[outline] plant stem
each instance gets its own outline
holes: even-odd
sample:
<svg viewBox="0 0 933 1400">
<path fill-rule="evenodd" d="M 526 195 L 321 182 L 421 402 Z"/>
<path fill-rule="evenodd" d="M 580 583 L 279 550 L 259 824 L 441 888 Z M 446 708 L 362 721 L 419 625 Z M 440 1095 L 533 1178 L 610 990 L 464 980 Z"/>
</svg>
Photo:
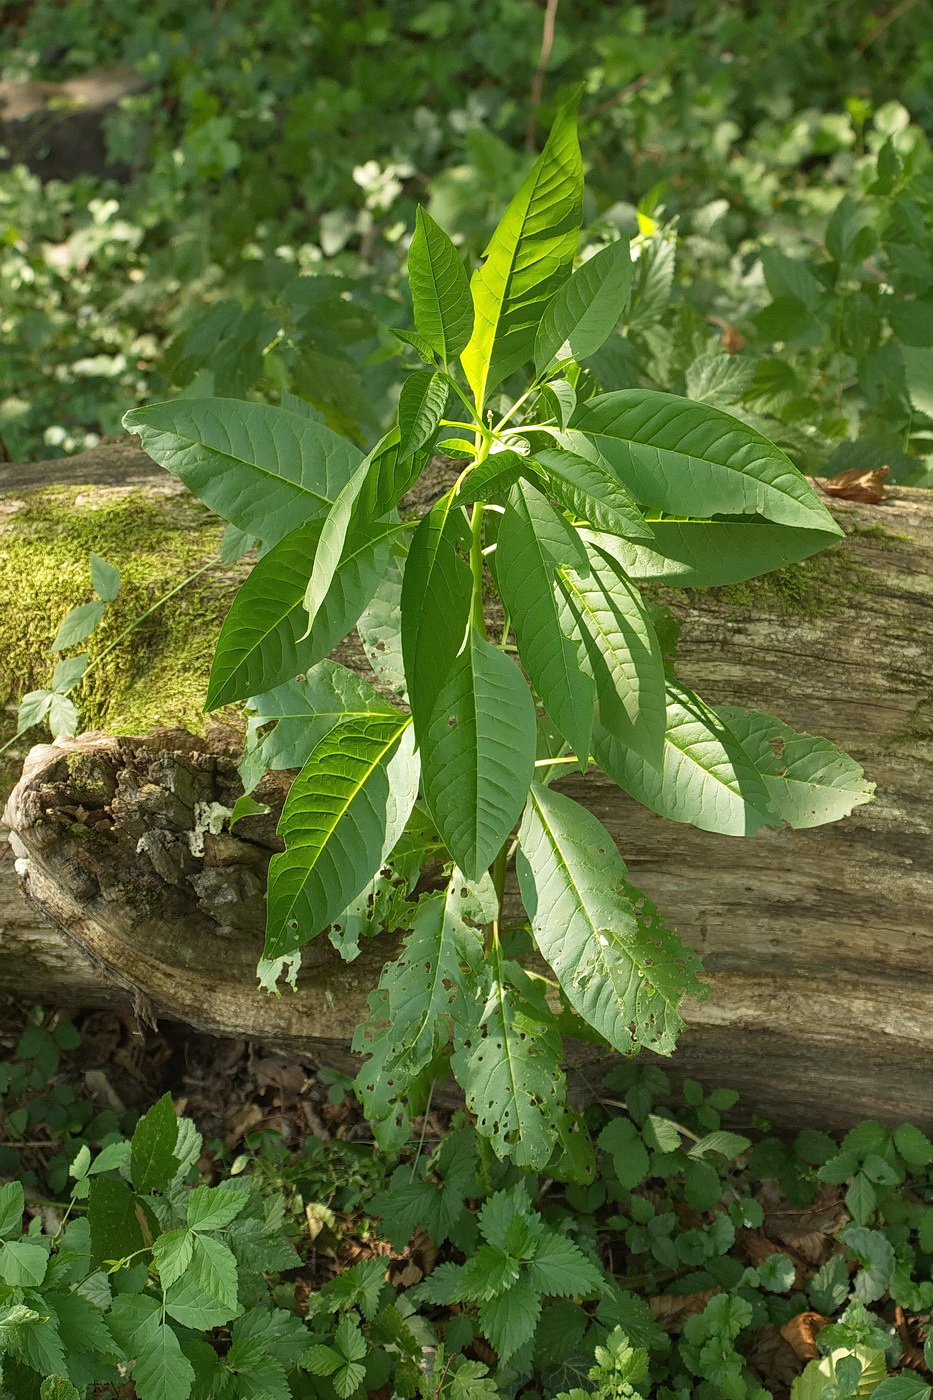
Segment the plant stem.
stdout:
<svg viewBox="0 0 933 1400">
<path fill-rule="evenodd" d="M 535 147 L 536 120 L 542 97 L 544 80 L 550 58 L 555 35 L 556 18 L 559 0 L 547 0 L 543 25 L 539 59 L 536 71 L 533 78 L 530 97 L 531 110 L 526 128 L 525 141 L 526 150 L 533 151 Z"/>
<path fill-rule="evenodd" d="M 146 611 L 139 615 L 97 656 L 88 664 L 81 681 L 108 655 L 147 618 L 190 583 L 217 566 L 219 561 L 213 560 L 184 579 L 150 606 Z"/>
</svg>

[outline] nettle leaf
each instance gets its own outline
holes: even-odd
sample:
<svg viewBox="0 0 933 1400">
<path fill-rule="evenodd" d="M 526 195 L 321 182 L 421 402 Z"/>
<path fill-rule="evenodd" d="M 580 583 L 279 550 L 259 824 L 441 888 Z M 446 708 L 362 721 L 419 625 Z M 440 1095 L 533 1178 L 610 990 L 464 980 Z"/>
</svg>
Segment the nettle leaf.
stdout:
<svg viewBox="0 0 933 1400">
<path fill-rule="evenodd" d="M 563 567 L 559 571 L 560 585 L 576 623 L 575 632 L 584 643 L 595 684 L 599 722 L 605 731 L 648 763 L 657 766 L 662 760 L 667 719 L 666 686 L 662 651 L 640 593 L 618 567 L 587 539 L 584 546 L 589 571 Z"/>
<path fill-rule="evenodd" d="M 274 855 L 270 864 L 267 903 L 267 925 L 264 959 L 278 959 L 298 949 L 332 923 L 375 873 L 382 860 L 393 802 L 387 768 L 410 718 L 387 706 L 365 714 L 343 717 L 318 741 L 289 792 L 278 828 L 286 844 L 285 852 Z"/>
<path fill-rule="evenodd" d="M 577 535 L 539 492 L 526 482 L 517 482 L 510 492 L 507 509 L 499 526 L 494 560 L 497 583 L 514 630 L 522 663 L 539 697 L 585 769 L 589 753 L 595 690 L 593 680 L 581 667 L 580 643 L 562 627 L 562 610 L 557 581 L 557 566 L 572 565 L 584 572 L 587 568 L 587 555 Z"/>
<path fill-rule="evenodd" d="M 462 367 L 481 408 L 489 392 L 532 357 L 537 329 L 548 303 L 569 277 L 582 217 L 583 171 L 577 134 L 574 101 L 560 110 L 543 151 L 506 210 L 486 250 L 484 262 L 473 275 L 471 289 L 476 318 L 472 336 L 461 356 Z"/>
<path fill-rule="evenodd" d="M 670 1054 L 682 1024 L 677 1008 L 685 994 L 704 995 L 697 957 L 662 923 L 650 902 L 626 885 L 626 868 L 612 838 L 598 820 L 570 798 L 536 784 L 532 787 L 520 833 L 517 866 L 520 890 L 538 948 L 553 969 L 567 999 L 577 1012 L 618 1050 L 627 1055 L 640 1046 Z"/>
<path fill-rule="evenodd" d="M 275 544 L 304 520 L 324 517 L 362 460 L 362 454 L 351 442 L 305 416 L 263 404 L 221 399 L 178 399 L 129 412 L 123 420 L 128 431 L 138 433 L 148 455 L 174 474 L 215 513 L 268 544 Z"/>
<path fill-rule="evenodd" d="M 477 879 L 494 858 L 520 815 L 533 774 L 536 749 L 536 728 L 533 698 L 518 668 L 510 658 L 471 628 L 466 644 L 450 666 L 420 740 L 424 801 L 447 849 L 469 879 Z"/>
<path fill-rule="evenodd" d="M 594 757 L 606 773 L 638 801 L 660 815 L 726 835 L 751 835 L 763 825 L 781 825 L 763 777 L 755 768 L 748 754 L 716 712 L 686 687 L 668 679 L 668 713 L 662 767 L 658 769 L 597 725 L 594 729 Z"/>
<path fill-rule="evenodd" d="M 392 539 L 398 528 L 393 525 L 360 525 L 351 532 L 309 636 L 304 601 L 313 559 L 321 537 L 322 521 L 313 519 L 290 533 L 259 560 L 241 587 L 224 622 L 216 644 L 205 706 L 208 711 L 264 689 L 269 690 L 318 664 L 346 636 L 373 595 L 389 560 Z"/>
<path fill-rule="evenodd" d="M 756 770 L 763 778 L 774 808 L 789 825 L 797 829 L 817 826 L 845 817 L 857 806 L 871 801 L 875 784 L 866 781 L 861 767 L 828 740 L 796 731 L 774 717 L 732 706 L 718 706 L 714 709 L 749 756 Z"/>
<path fill-rule="evenodd" d="M 477 1132 L 488 1138 L 498 1156 L 524 1168 L 543 1169 L 553 1152 L 555 1124 L 563 1114 L 566 1084 L 562 1068 L 562 1041 L 552 1022 L 526 1003 L 518 991 L 505 980 L 498 958 L 478 969 L 472 997 L 464 1000 L 464 1014 L 469 1007 L 470 1020 L 455 1024 L 455 1049 L 450 1061 L 455 1076 L 464 1091 L 468 1110 L 475 1115 Z"/>
<path fill-rule="evenodd" d="M 479 1304 L 479 1319 L 483 1333 L 494 1348 L 500 1360 L 505 1361 L 533 1337 L 541 1312 L 541 1297 L 527 1282 L 519 1282 L 505 1292 Z"/>
<path fill-rule="evenodd" d="M 599 453 L 580 434 L 562 433 L 562 440 L 580 440 L 579 444 L 593 453 L 591 457 L 564 446 L 536 450 L 532 461 L 544 470 L 551 492 L 564 508 L 570 511 L 580 520 L 587 521 L 596 529 L 628 537 L 653 537 L 653 527 L 647 524 L 638 505 L 627 491 L 599 458 Z"/>
<path fill-rule="evenodd" d="M 408 257 L 408 272 L 415 322 L 419 336 L 447 364 L 461 352 L 469 341 L 473 330 L 474 312 L 466 270 L 458 251 L 446 233 L 420 205 L 416 213 L 416 226 Z"/>
<path fill-rule="evenodd" d="M 601 549 L 616 559 L 630 577 L 684 588 L 720 586 L 740 582 L 805 559 L 838 542 L 838 533 L 820 530 L 791 528 L 757 519 L 738 522 L 725 520 L 653 520 L 649 521 L 653 539 L 649 542 L 604 535 L 597 541 Z"/>
<path fill-rule="evenodd" d="M 449 382 L 443 374 L 421 369 L 410 374 L 403 384 L 398 403 L 398 422 L 400 437 L 398 451 L 401 456 L 409 456 L 433 438 L 442 417 L 449 393 Z"/>
<path fill-rule="evenodd" d="M 715 514 L 758 515 L 780 524 L 841 536 L 843 532 L 802 475 L 786 455 L 755 430 L 721 410 L 665 393 L 636 389 L 603 394 L 579 407 L 572 424 L 593 441 L 611 468 L 642 507 L 683 516 L 708 517 Z"/>
<path fill-rule="evenodd" d="M 271 721 L 277 721 L 275 728 L 259 742 L 256 755 L 260 773 L 266 769 L 301 768 L 317 744 L 340 720 L 388 712 L 389 706 L 383 697 L 362 677 L 333 661 L 325 659 L 312 669 L 303 680 L 290 681 L 249 701 L 255 713 L 251 722 L 257 729 Z"/>
<path fill-rule="evenodd" d="M 463 524 L 459 512 L 453 513 L 453 496 L 448 492 L 422 519 L 412 539 L 406 563 L 401 595 L 402 649 L 415 730 L 419 745 L 423 741 L 440 689 L 464 641 L 469 622 L 473 585 L 469 569 L 454 548 Z"/>
<path fill-rule="evenodd" d="M 595 353 L 604 343 L 620 318 L 631 288 L 633 267 L 629 242 L 623 239 L 602 249 L 579 267 L 562 287 L 547 308 L 536 335 L 534 357 L 536 370 L 541 373 L 554 363 L 570 359 L 580 362 Z"/>
<path fill-rule="evenodd" d="M 471 888 L 456 869 L 445 891 L 422 897 L 413 916 L 411 930 L 397 959 L 387 964 L 371 1001 L 372 1015 L 353 1041 L 357 1052 L 369 1052 L 374 1059 L 362 1069 L 358 1081 L 368 1112 L 378 1119 L 388 1117 L 417 1075 L 428 1065 L 450 1033 L 447 1021 L 462 981 L 461 965 L 478 965 L 482 960 L 482 942 L 476 927 L 464 922 L 484 923 L 497 916 L 498 906 L 493 893 L 492 908 L 485 906 L 482 894 Z M 484 883 L 492 889 L 488 875 Z"/>
</svg>

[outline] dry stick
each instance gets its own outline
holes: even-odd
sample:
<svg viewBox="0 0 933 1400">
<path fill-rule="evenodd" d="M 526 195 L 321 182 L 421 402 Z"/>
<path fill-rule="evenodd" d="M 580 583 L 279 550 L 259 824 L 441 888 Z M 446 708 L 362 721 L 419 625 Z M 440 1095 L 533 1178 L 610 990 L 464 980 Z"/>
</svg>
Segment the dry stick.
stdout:
<svg viewBox="0 0 933 1400">
<path fill-rule="evenodd" d="M 530 99 L 531 109 L 525 135 L 525 148 L 529 151 L 535 150 L 536 124 L 537 113 L 541 103 L 544 80 L 554 41 L 556 17 L 559 0 L 547 0 L 543 24 L 541 45 L 538 65 L 532 83 Z"/>
<path fill-rule="evenodd" d="M 865 53 L 872 43 L 895 22 L 915 6 L 920 0 L 901 0 L 901 2 L 872 28 L 866 37 L 857 47 L 856 52 Z"/>
</svg>

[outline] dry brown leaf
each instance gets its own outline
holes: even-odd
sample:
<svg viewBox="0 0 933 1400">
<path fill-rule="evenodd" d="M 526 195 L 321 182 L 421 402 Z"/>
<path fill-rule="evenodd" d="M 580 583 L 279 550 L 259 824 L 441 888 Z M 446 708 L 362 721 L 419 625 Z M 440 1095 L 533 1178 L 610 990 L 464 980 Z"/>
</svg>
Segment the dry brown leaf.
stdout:
<svg viewBox="0 0 933 1400">
<path fill-rule="evenodd" d="M 810 478 L 825 494 L 841 499 L 873 504 L 879 503 L 888 497 L 883 483 L 891 470 L 887 465 L 869 470 L 849 469 L 839 473 L 832 478 L 816 477 Z"/>
<path fill-rule="evenodd" d="M 770 1392 L 782 1388 L 786 1393 L 801 1369 L 798 1358 L 791 1346 L 773 1324 L 763 1324 L 755 1329 L 748 1344 L 742 1348 L 750 1367 Z"/>
<path fill-rule="evenodd" d="M 720 1286 L 687 1295 L 658 1295 L 649 1299 L 649 1306 L 655 1319 L 665 1332 L 679 1332 L 687 1319 L 703 1311 L 710 1299 L 724 1291 Z"/>
<path fill-rule="evenodd" d="M 816 1334 L 825 1326 L 829 1324 L 830 1320 L 817 1312 L 807 1311 L 797 1315 L 780 1329 L 781 1336 L 788 1342 L 801 1361 L 808 1361 L 816 1358 L 820 1355 L 815 1342 Z"/>
<path fill-rule="evenodd" d="M 719 317 L 713 316 L 708 316 L 706 321 L 719 327 L 721 331 L 723 348 L 730 355 L 734 355 L 746 347 L 748 341 L 731 323 Z"/>
</svg>

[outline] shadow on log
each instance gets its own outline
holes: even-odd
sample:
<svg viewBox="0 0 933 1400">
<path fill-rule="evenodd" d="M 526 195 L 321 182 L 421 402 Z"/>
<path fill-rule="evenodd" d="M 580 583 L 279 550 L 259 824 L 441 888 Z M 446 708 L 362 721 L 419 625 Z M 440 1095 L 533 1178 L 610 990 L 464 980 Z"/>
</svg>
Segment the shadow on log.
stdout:
<svg viewBox="0 0 933 1400">
<path fill-rule="evenodd" d="M 739 841 L 657 819 L 596 774 L 561 785 L 595 811 L 615 835 L 634 878 L 703 958 L 712 990 L 708 1002 L 685 1007 L 688 1029 L 668 1069 L 742 1090 L 744 1108 L 784 1125 L 845 1126 L 866 1116 L 933 1126 L 933 879 L 929 838 L 933 821 L 931 689 L 933 678 L 933 502 L 926 492 L 900 489 L 883 506 L 833 504 L 849 535 L 843 545 L 767 579 L 733 589 L 667 596 L 683 624 L 678 673 L 712 702 L 733 702 L 775 713 L 797 728 L 826 735 L 853 754 L 878 786 L 877 800 L 840 824 L 803 832 L 767 830 Z M 345 965 L 323 936 L 308 947 L 297 990 L 273 999 L 255 988 L 254 967 L 261 945 L 264 878 L 287 777 L 267 774 L 261 797 L 274 808 L 270 817 L 244 819 L 232 836 L 222 822 L 239 791 L 231 734 L 217 729 L 200 738 L 173 729 L 130 740 L 93 734 L 34 749 L 7 809 L 19 879 L 35 907 L 64 934 L 5 931 L 1 983 L 18 994 L 96 1006 L 132 998 L 140 1015 L 174 1017 L 200 1028 L 342 1057 L 391 940 L 366 940 L 359 960 Z"/>
</svg>

